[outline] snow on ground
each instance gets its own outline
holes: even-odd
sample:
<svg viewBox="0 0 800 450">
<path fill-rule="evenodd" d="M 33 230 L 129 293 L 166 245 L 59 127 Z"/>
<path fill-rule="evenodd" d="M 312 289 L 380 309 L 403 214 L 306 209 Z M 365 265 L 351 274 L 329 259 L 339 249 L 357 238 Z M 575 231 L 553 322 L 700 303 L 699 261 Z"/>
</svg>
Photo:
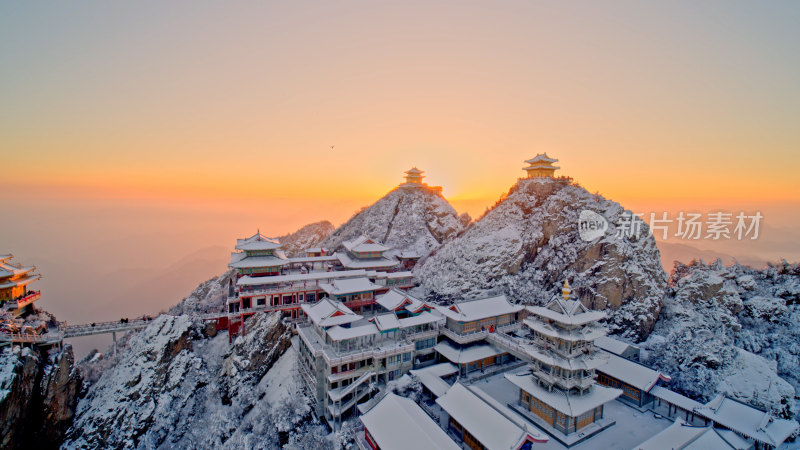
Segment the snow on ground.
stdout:
<svg viewBox="0 0 800 450">
<path fill-rule="evenodd" d="M 666 428 L 672 423 L 669 419 L 656 419 L 652 411 L 641 412 L 619 401 L 615 400 L 606 404 L 604 413 L 606 417 L 614 419 L 616 424 L 604 430 L 585 441 L 570 448 L 570 450 L 617 449 L 630 449 Z M 528 368 L 523 368 L 494 375 L 484 380 L 472 383 L 471 386 L 479 388 L 503 404 L 516 404 L 518 400 L 519 390 L 504 377 L 504 373 L 517 373 L 526 372 Z M 550 441 L 545 444 L 536 444 L 535 449 L 560 450 L 568 448 L 551 437 Z M 519 417 L 538 429 L 542 430 L 520 416 Z"/>
<path fill-rule="evenodd" d="M 287 401 L 301 389 L 300 382 L 298 375 L 295 371 L 297 360 L 297 353 L 294 347 L 297 343 L 298 336 L 292 338 L 292 347 L 288 348 L 285 352 L 261 380 L 258 387 L 265 393 L 264 401 L 271 405 L 279 405 Z"/>
</svg>

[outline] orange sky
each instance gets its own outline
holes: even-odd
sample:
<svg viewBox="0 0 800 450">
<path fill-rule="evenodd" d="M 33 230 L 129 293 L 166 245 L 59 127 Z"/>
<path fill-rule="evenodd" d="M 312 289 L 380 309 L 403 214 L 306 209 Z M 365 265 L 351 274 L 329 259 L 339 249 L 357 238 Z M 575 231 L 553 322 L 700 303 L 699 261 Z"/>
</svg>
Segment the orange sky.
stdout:
<svg viewBox="0 0 800 450">
<path fill-rule="evenodd" d="M 217 200 L 231 207 L 242 199 L 256 201 L 283 199 L 318 200 L 321 215 L 337 222 L 350 216 L 329 204 L 364 205 L 394 187 L 409 166 L 418 165 L 458 208 L 477 216 L 521 175 L 522 160 L 544 151 L 561 160 L 562 172 L 589 188 L 623 203 L 667 208 L 761 202 L 796 204 L 800 199 L 796 174 L 800 164 L 800 34 L 796 25 L 797 3 L 761 5 L 731 1 L 722 10 L 688 1 L 656 6 L 625 2 L 563 4 L 519 1 L 498 6 L 480 2 L 368 2 L 226 5 L 200 2 L 192 8 L 154 3 L 145 7 L 101 4 L 77 12 L 64 5 L 39 9 L 34 5 L 13 5 L 0 20 L 0 150 L 4 161 L 0 188 L 24 198 L 139 198 L 165 203 Z"/>
</svg>

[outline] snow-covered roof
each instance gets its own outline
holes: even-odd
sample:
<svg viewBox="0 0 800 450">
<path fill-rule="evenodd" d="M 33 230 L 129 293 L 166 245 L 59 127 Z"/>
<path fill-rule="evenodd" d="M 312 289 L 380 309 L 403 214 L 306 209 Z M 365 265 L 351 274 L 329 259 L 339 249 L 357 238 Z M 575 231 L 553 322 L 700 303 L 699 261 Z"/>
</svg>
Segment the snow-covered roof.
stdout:
<svg viewBox="0 0 800 450">
<path fill-rule="evenodd" d="M 597 368 L 597 370 L 639 389 L 646 392 L 650 391 L 656 384 L 660 380 L 667 382 L 671 381 L 670 377 L 646 366 L 619 356 L 610 352 L 604 352 L 607 359 L 607 363 Z"/>
<path fill-rule="evenodd" d="M 591 387 L 589 391 L 579 395 L 569 395 L 560 390 L 556 389 L 551 391 L 540 386 L 531 374 L 525 375 L 505 374 L 504 377 L 518 387 L 544 403 L 565 414 L 571 417 L 576 417 L 582 414 L 617 398 L 622 394 L 622 390 L 606 387 L 596 384 Z"/>
<path fill-rule="evenodd" d="M 448 306 L 436 306 L 436 309 L 446 316 L 454 320 L 461 322 L 469 322 L 483 319 L 517 312 L 523 309 L 523 306 L 511 304 L 504 295 L 494 297 L 458 302 Z"/>
<path fill-rule="evenodd" d="M 35 266 L 18 266 L 4 262 L 0 262 L 0 278 L 4 277 L 17 276 L 25 274 L 35 269 Z"/>
<path fill-rule="evenodd" d="M 458 368 L 456 365 L 449 363 L 440 363 L 420 369 L 410 370 L 414 374 L 423 372 L 432 374 L 438 377 L 442 377 L 454 374 L 458 372 Z"/>
<path fill-rule="evenodd" d="M 400 328 L 407 328 L 419 325 L 439 322 L 443 322 L 445 320 L 442 316 L 433 314 L 426 311 L 414 316 L 410 316 L 405 318 L 399 319 Z"/>
<path fill-rule="evenodd" d="M 270 250 L 282 247 L 277 240 L 264 236 L 258 232 L 249 238 L 241 239 L 237 239 L 236 249 L 241 250 Z"/>
<path fill-rule="evenodd" d="M 519 414 L 513 411 L 506 405 L 502 403 L 485 391 L 476 386 L 472 386 L 467 388 L 474 394 L 494 409 L 513 422 L 522 429 L 526 431 L 537 443 L 545 443 L 550 440 L 547 435 L 537 427 L 521 417 Z"/>
<path fill-rule="evenodd" d="M 311 248 L 306 248 L 305 251 L 307 253 L 316 253 L 327 252 L 327 249 L 323 247 L 309 247 Z"/>
<path fill-rule="evenodd" d="M 525 430 L 489 405 L 460 383 L 456 383 L 448 390 L 446 394 L 436 399 L 436 403 L 463 427 L 479 442 L 485 447 L 491 449 L 518 449 L 526 440 L 538 441 Z"/>
<path fill-rule="evenodd" d="M 413 167 L 407 171 L 403 172 L 410 175 L 418 175 L 423 173 L 425 172 L 421 170 L 414 166 L 415 167 Z"/>
<path fill-rule="evenodd" d="M 227 266 L 231 268 L 248 268 L 269 267 L 282 266 L 288 263 L 288 260 L 273 256 L 262 256 L 238 257 L 232 257 L 232 261 Z"/>
<path fill-rule="evenodd" d="M 304 274 L 295 274 L 271 276 L 259 277 L 244 276 L 238 279 L 237 285 L 245 286 L 279 284 L 279 283 L 299 281 L 322 280 L 330 280 L 344 278 L 364 277 L 367 271 L 361 270 L 352 270 L 350 271 L 337 271 L 327 272 L 323 271 L 315 272 L 311 272 Z"/>
<path fill-rule="evenodd" d="M 709 419 L 722 426 L 745 436 L 776 447 L 782 443 L 799 428 L 800 424 L 794 420 L 776 419 L 765 412 L 720 394 L 714 399 L 702 407 L 696 408 L 695 412 Z"/>
<path fill-rule="evenodd" d="M 525 163 L 532 164 L 540 162 L 543 162 L 554 163 L 559 161 L 556 159 L 551 158 L 545 153 L 541 154 L 537 154 L 534 158 L 524 161 Z"/>
<path fill-rule="evenodd" d="M 634 450 L 653 450 L 672 449 L 695 450 L 717 449 L 722 450 L 728 449 L 730 450 L 747 449 L 751 447 L 747 442 L 734 435 L 725 437 L 711 426 L 703 427 L 692 426 L 685 423 L 682 419 L 678 418 L 673 424 L 635 447 Z"/>
<path fill-rule="evenodd" d="M 320 284 L 320 288 L 331 295 L 343 295 L 362 292 L 368 292 L 376 290 L 381 287 L 373 283 L 365 277 L 356 278 L 334 279 L 330 284 Z"/>
<path fill-rule="evenodd" d="M 521 344 L 521 345 L 528 355 L 545 364 L 559 367 L 570 370 L 589 370 L 596 369 L 606 364 L 607 359 L 606 354 L 599 352 L 584 354 L 570 358 L 565 358 L 554 352 L 544 349 L 537 345 Z"/>
<path fill-rule="evenodd" d="M 360 417 L 360 419 L 381 450 L 404 450 L 408 449 L 431 450 L 459 450 L 460 448 L 418 405 L 411 400 L 389 392 L 381 401 Z"/>
<path fill-rule="evenodd" d="M 594 339 L 594 344 L 598 347 L 611 353 L 621 356 L 626 353 L 629 349 L 638 347 L 607 336 L 602 336 Z"/>
<path fill-rule="evenodd" d="M 409 278 L 413 276 L 413 273 L 410 271 L 403 271 L 399 272 L 388 272 L 390 273 L 383 272 L 384 275 L 385 273 L 386 278 L 390 279 Z"/>
<path fill-rule="evenodd" d="M 364 259 L 355 259 L 344 253 L 338 252 L 334 254 L 345 268 L 352 269 L 382 268 L 386 269 L 394 267 L 400 264 L 400 262 L 394 259 L 385 257 Z"/>
<path fill-rule="evenodd" d="M 312 322 L 322 327 L 338 325 L 349 323 L 362 319 L 362 316 L 356 314 L 346 306 L 340 302 L 332 300 L 326 297 L 314 304 L 301 304 L 301 308 L 305 314 L 309 317 Z"/>
<path fill-rule="evenodd" d="M 441 397 L 443 395 L 450 389 L 450 385 L 441 378 L 444 376 L 451 375 L 458 372 L 458 368 L 454 364 L 448 363 L 441 363 L 423 369 L 411 370 L 410 373 L 419 379 L 419 381 L 437 397 Z"/>
<path fill-rule="evenodd" d="M 392 248 L 374 241 L 365 235 L 362 235 L 350 241 L 344 241 L 342 244 L 348 252 L 382 252 L 390 250 Z"/>
<path fill-rule="evenodd" d="M 461 347 L 452 346 L 448 341 L 443 341 L 434 346 L 435 351 L 451 362 L 458 364 L 465 364 L 491 357 L 504 353 L 503 351 L 489 344 L 477 344 Z"/>
<path fill-rule="evenodd" d="M 412 312 L 416 312 L 426 305 L 423 302 L 405 292 L 395 288 L 393 288 L 386 293 L 376 298 L 376 302 L 382 307 L 388 311 L 394 311 L 402 307 Z"/>
<path fill-rule="evenodd" d="M 8 260 L 9 259 L 13 258 L 13 254 L 0 254 L 0 262 L 4 262 Z"/>
<path fill-rule="evenodd" d="M 331 338 L 332 341 L 339 341 L 377 334 L 379 329 L 374 324 L 370 323 L 365 325 L 350 327 L 348 328 L 337 325 L 326 330 L 327 335 Z"/>
<path fill-rule="evenodd" d="M 529 166 L 523 168 L 524 170 L 543 169 L 548 169 L 557 170 L 561 168 L 558 166 L 554 166 L 550 164 L 542 163 L 538 164 L 532 164 Z"/>
<path fill-rule="evenodd" d="M 377 327 L 381 331 L 387 331 L 400 328 L 400 322 L 397 317 L 395 313 L 391 313 L 379 314 L 370 319 Z"/>
<path fill-rule="evenodd" d="M 557 297 L 552 300 L 545 306 L 528 306 L 527 310 L 533 314 L 566 325 L 573 326 L 582 325 L 598 321 L 606 317 L 606 313 L 602 311 L 588 310 L 578 301 L 573 300 L 566 302 Z"/>
<path fill-rule="evenodd" d="M 41 275 L 37 274 L 32 274 L 34 275 L 29 275 L 12 281 L 8 281 L 0 284 L 0 288 L 9 288 L 17 286 L 25 286 L 41 278 Z"/>
<path fill-rule="evenodd" d="M 653 396 L 678 407 L 686 411 L 692 411 L 703 406 L 703 404 L 675 392 L 662 386 L 655 386 L 648 392 Z"/>
<path fill-rule="evenodd" d="M 583 341 L 593 341 L 604 336 L 606 332 L 605 328 L 590 324 L 584 327 L 578 327 L 574 329 L 567 329 L 554 326 L 547 322 L 537 319 L 525 319 L 523 323 L 531 329 L 547 336 L 572 342 Z"/>
</svg>

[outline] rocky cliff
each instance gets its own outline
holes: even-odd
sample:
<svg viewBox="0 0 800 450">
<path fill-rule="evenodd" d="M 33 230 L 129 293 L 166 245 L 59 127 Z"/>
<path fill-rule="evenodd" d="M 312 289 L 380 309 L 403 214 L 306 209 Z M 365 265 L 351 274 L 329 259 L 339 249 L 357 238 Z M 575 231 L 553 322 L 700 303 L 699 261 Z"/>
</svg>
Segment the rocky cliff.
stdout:
<svg viewBox="0 0 800 450">
<path fill-rule="evenodd" d="M 344 241 L 366 234 L 371 238 L 382 242 L 399 250 L 413 251 L 424 257 L 443 243 L 455 237 L 470 221 L 468 214 L 460 216 L 438 191 L 424 187 L 415 188 L 397 188 L 391 191 L 372 205 L 361 210 L 320 244 L 332 250 L 339 249 Z"/>
<path fill-rule="evenodd" d="M 21 348 L 17 346 L 5 350 L 0 356 L 0 448 L 57 448 L 73 418 L 81 385 L 81 378 L 73 368 L 74 362 L 72 348 L 68 343 L 61 349 Z"/>
<path fill-rule="evenodd" d="M 291 330 L 280 319 L 278 314 L 258 314 L 246 322 L 247 333 L 229 345 L 226 333 L 216 334 L 213 325 L 203 324 L 186 316 L 161 316 L 145 329 L 131 337 L 116 364 L 106 369 L 79 403 L 75 419 L 64 443 L 64 448 L 149 448 L 166 447 L 189 448 L 275 448 L 288 441 L 296 425 L 307 421 L 310 408 L 295 381 L 294 366 L 295 355 L 291 345 Z"/>
<path fill-rule="evenodd" d="M 638 219 L 634 221 L 639 228 L 639 236 L 634 235 L 632 227 L 616 232 L 625 209 L 619 204 L 589 192 L 579 186 L 546 180 L 520 179 L 497 204 L 463 233 L 434 252 L 415 274 L 421 284 L 421 291 L 428 299 L 449 300 L 464 296 L 474 297 L 495 293 L 504 293 L 513 301 L 528 304 L 542 304 L 556 294 L 565 279 L 569 279 L 579 298 L 591 308 L 611 310 L 609 324 L 612 331 L 638 341 L 647 336 L 656 322 L 666 287 L 666 275 L 661 266 L 658 249 L 646 225 Z M 608 230 L 596 239 L 585 241 L 579 235 L 578 225 L 580 214 L 585 210 L 602 217 L 608 224 Z"/>
</svg>

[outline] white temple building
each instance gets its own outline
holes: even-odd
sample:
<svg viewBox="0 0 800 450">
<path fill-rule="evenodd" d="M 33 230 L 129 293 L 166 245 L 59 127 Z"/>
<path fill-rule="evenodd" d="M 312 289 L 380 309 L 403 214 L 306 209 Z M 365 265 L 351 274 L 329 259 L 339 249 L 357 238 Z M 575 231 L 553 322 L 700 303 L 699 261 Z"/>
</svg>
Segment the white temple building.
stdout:
<svg viewBox="0 0 800 450">
<path fill-rule="evenodd" d="M 530 375 L 506 375 L 507 379 L 520 389 L 519 403 L 533 420 L 566 435 L 578 432 L 599 422 L 603 417 L 605 404 L 622 395 L 622 390 L 602 386 L 595 383 L 596 369 L 606 363 L 593 341 L 607 333 L 596 323 L 607 315 L 603 312 L 589 310 L 579 301 L 570 298 L 571 290 L 565 281 L 561 297 L 557 296 L 544 307 L 527 307 L 532 316 L 523 322 L 533 331 L 533 345 L 528 345 L 527 350 L 533 361 L 530 365 Z M 592 429 L 599 432 L 604 427 L 596 426 Z"/>
</svg>

